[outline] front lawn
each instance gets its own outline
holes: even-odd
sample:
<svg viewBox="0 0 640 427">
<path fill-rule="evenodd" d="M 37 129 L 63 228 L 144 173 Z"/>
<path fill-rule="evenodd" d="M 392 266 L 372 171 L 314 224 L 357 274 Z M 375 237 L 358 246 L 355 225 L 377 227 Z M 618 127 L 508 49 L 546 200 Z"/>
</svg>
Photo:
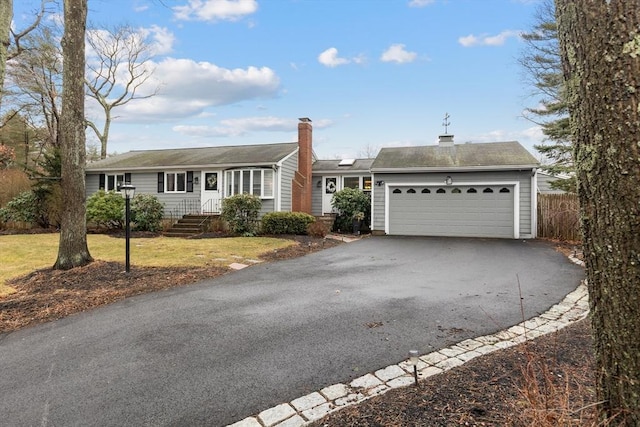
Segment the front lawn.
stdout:
<svg viewBox="0 0 640 427">
<path fill-rule="evenodd" d="M 235 262 L 249 262 L 260 259 L 260 255 L 293 245 L 295 242 L 291 240 L 263 237 L 250 237 L 204 239 L 188 239 L 159 237 L 149 238 L 141 238 L 133 237 L 130 243 L 132 266 L 151 267 L 172 267 L 176 266 L 187 267 L 223 267 Z M 25 234 L 0 236 L 0 297 L 10 293 L 14 290 L 5 284 L 7 280 L 41 269 L 50 267 L 56 262 L 59 240 L 59 233 L 48 234 Z M 125 262 L 125 239 L 101 234 L 89 234 L 87 238 L 90 253 L 95 260 Z"/>
</svg>

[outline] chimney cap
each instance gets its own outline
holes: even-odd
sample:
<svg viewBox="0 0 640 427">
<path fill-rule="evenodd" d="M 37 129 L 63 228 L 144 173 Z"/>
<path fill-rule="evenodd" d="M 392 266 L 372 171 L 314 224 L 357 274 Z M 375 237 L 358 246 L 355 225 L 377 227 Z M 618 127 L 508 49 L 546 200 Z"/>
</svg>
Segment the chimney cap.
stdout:
<svg viewBox="0 0 640 427">
<path fill-rule="evenodd" d="M 307 123 L 313 122 L 312 121 L 311 119 L 307 117 L 302 117 L 304 118 L 299 118 L 300 122 Z"/>
</svg>

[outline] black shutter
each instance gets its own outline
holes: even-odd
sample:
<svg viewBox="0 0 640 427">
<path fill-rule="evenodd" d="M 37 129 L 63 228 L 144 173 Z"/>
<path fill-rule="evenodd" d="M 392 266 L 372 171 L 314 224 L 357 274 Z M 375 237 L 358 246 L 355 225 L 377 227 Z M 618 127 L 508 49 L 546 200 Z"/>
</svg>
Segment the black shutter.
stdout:
<svg viewBox="0 0 640 427">
<path fill-rule="evenodd" d="M 159 193 L 163 193 L 164 191 L 164 172 L 158 172 L 157 177 L 157 192 Z"/>
<path fill-rule="evenodd" d="M 131 184 L 131 173 L 125 173 L 124 175 L 124 179 L 125 183 Z"/>
<path fill-rule="evenodd" d="M 193 192 L 193 171 L 188 171 L 186 172 L 187 186 L 186 191 L 189 192 Z"/>
<path fill-rule="evenodd" d="M 99 177 L 99 189 L 105 190 L 105 179 L 106 178 L 105 174 L 100 174 Z"/>
</svg>

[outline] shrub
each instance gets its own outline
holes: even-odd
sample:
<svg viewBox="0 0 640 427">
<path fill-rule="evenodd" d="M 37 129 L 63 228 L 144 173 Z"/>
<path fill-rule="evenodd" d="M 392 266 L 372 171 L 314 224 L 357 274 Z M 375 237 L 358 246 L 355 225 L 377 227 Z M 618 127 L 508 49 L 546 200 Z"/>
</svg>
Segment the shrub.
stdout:
<svg viewBox="0 0 640 427">
<path fill-rule="evenodd" d="M 19 194 L 9 201 L 2 211 L 2 220 L 5 222 L 11 221 L 24 222 L 31 224 L 35 224 L 40 214 L 40 204 L 36 195 L 34 192 L 29 190 Z"/>
<path fill-rule="evenodd" d="M 262 203 L 259 197 L 249 194 L 239 194 L 223 199 L 221 216 L 228 224 L 231 231 L 236 234 L 246 236 L 253 236 L 257 233 L 258 221 L 258 216 Z"/>
<path fill-rule="evenodd" d="M 370 195 L 358 189 L 347 188 L 335 193 L 332 200 L 332 205 L 338 213 L 338 215 L 334 224 L 334 229 L 344 232 L 352 229 L 352 221 L 355 219 L 359 220 L 363 218 L 365 227 L 367 226 L 367 222 L 370 217 L 371 205 Z"/>
<path fill-rule="evenodd" d="M 96 226 L 110 228 L 123 228 L 124 224 L 124 212 L 125 202 L 121 195 L 114 191 L 107 192 L 101 189 L 89 197 L 87 201 L 87 221 L 95 223 Z"/>
<path fill-rule="evenodd" d="M 306 234 L 308 226 L 315 221 L 315 217 L 306 213 L 300 212 L 271 212 L 264 215 L 262 219 L 262 232 L 266 234 L 294 234 L 298 235 L 302 234 Z"/>
<path fill-rule="evenodd" d="M 307 228 L 307 235 L 314 237 L 326 237 L 329 231 L 329 226 L 325 222 L 321 221 L 316 221 L 316 222 L 309 224 Z"/>
<path fill-rule="evenodd" d="M 164 206 L 158 199 L 156 196 L 149 194 L 137 194 L 131 201 L 131 219 L 135 226 L 135 230 L 155 232 L 161 230 L 161 224 L 164 214 Z"/>
</svg>

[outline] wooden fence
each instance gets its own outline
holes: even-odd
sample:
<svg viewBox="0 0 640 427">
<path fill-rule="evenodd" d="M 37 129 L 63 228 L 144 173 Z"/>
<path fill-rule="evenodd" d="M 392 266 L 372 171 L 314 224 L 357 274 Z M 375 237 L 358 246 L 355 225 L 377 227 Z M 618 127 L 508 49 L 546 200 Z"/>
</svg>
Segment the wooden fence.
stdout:
<svg viewBox="0 0 640 427">
<path fill-rule="evenodd" d="M 581 239 L 579 216 L 579 203 L 577 195 L 571 194 L 538 194 L 538 207 L 537 211 L 538 221 L 538 226 L 537 235 L 541 238 L 547 238 L 568 241 L 580 241 Z"/>
</svg>

